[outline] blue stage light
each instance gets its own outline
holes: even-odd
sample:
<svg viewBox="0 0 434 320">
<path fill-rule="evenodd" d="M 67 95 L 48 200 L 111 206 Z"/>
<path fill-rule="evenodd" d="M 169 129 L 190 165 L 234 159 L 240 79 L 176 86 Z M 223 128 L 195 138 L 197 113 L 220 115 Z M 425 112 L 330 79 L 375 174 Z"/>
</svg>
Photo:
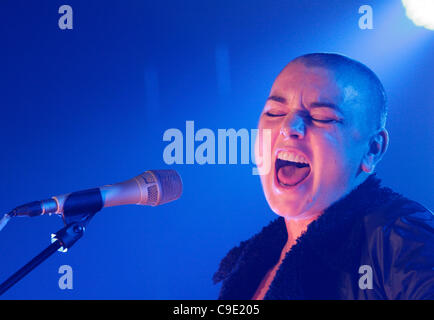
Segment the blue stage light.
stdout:
<svg viewBox="0 0 434 320">
<path fill-rule="evenodd" d="M 418 26 L 422 26 L 430 30 L 434 30 L 434 0 L 402 0 L 403 5 L 406 9 L 406 14 L 410 20 L 411 20 Z"/>
</svg>

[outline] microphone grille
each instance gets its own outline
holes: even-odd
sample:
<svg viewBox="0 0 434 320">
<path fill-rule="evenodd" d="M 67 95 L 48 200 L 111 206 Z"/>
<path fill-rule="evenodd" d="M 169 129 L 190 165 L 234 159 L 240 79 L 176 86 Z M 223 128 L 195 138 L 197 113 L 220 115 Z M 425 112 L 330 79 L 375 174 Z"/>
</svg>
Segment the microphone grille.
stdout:
<svg viewBox="0 0 434 320">
<path fill-rule="evenodd" d="M 158 201 L 158 189 L 156 185 L 152 185 L 148 187 L 148 198 L 147 202 L 152 205 L 157 205 Z"/>
<path fill-rule="evenodd" d="M 158 187 L 157 189 L 156 185 L 148 187 L 148 204 L 154 206 L 160 205 L 166 203 L 176 200 L 181 197 L 183 187 L 181 178 L 177 171 L 173 170 L 152 170 L 147 172 L 156 177 Z"/>
</svg>

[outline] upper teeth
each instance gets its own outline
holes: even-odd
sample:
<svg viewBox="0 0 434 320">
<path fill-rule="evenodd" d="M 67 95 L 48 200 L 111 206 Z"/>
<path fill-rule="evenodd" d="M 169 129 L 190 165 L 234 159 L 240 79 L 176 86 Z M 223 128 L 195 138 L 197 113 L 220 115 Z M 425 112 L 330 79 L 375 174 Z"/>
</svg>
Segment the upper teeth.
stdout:
<svg viewBox="0 0 434 320">
<path fill-rule="evenodd" d="M 308 162 L 305 158 L 305 157 L 299 154 L 294 153 L 296 152 L 284 151 L 282 151 L 278 153 L 278 159 L 289 161 L 293 162 L 302 163 L 308 164 Z"/>
</svg>

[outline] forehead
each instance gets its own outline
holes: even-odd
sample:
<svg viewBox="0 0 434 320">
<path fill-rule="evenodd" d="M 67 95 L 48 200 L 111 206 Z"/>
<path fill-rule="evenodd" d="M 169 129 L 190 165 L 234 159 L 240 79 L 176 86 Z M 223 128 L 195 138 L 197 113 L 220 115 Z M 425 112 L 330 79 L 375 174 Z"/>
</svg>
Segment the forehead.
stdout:
<svg viewBox="0 0 434 320">
<path fill-rule="evenodd" d="M 361 78 L 349 70 L 344 69 L 340 70 L 334 70 L 324 67 L 307 67 L 301 63 L 291 63 L 283 69 L 274 82 L 270 93 L 270 97 L 281 97 L 284 105 L 290 108 L 301 105 L 308 108 L 313 105 L 334 105 L 336 110 L 338 110 L 345 120 L 346 126 L 368 133 L 371 127 L 375 126 L 373 115 L 373 107 L 374 103 L 368 94 L 370 90 L 365 81 Z"/>
<path fill-rule="evenodd" d="M 313 102 L 326 102 L 341 105 L 348 100 L 353 98 L 359 94 L 353 86 L 343 83 L 334 71 L 321 67 L 307 67 L 300 63 L 294 63 L 287 66 L 278 76 L 273 84 L 270 95 L 275 96 L 280 96 L 290 103 L 294 100 L 300 100 L 305 106 Z"/>
</svg>

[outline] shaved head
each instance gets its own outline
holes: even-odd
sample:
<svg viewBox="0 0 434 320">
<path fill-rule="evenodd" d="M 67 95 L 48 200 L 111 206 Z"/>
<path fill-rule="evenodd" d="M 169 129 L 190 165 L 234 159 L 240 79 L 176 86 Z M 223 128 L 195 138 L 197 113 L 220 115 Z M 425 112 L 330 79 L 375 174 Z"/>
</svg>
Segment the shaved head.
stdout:
<svg viewBox="0 0 434 320">
<path fill-rule="evenodd" d="M 364 106 L 368 114 L 368 117 L 375 129 L 384 128 L 386 123 L 387 113 L 387 100 L 384 88 L 381 82 L 374 72 L 362 63 L 342 55 L 333 53 L 313 53 L 300 56 L 291 61 L 287 66 L 294 64 L 301 63 L 307 67 L 317 67 L 324 68 L 333 72 L 337 81 L 342 82 L 356 89 L 357 93 L 362 93 L 363 97 L 359 97 L 359 100 L 363 101 Z M 346 94 L 351 95 L 352 91 Z"/>
</svg>

